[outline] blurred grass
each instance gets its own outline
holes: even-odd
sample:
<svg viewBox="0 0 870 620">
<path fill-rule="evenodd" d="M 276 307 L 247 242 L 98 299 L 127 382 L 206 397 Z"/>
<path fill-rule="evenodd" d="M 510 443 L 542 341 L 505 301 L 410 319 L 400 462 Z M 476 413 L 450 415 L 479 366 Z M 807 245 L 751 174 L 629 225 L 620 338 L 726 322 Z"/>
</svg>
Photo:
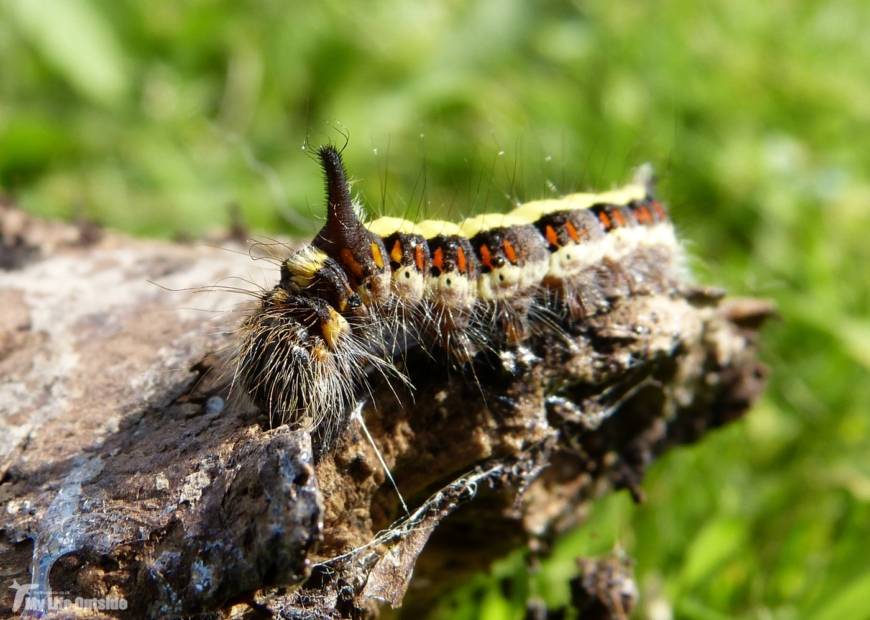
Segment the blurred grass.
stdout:
<svg viewBox="0 0 870 620">
<path fill-rule="evenodd" d="M 632 166 L 651 160 L 662 177 L 661 192 L 696 257 L 699 280 L 726 286 L 733 294 L 773 297 L 784 319 L 766 329 L 764 355 L 773 370 L 769 392 L 748 418 L 658 462 L 643 485 L 650 501 L 636 507 L 622 494 L 598 502 L 587 525 L 563 538 L 537 573 L 530 575 L 519 552 L 444 600 L 439 617 L 521 618 L 526 595 L 542 596 L 551 607 L 565 603 L 574 556 L 622 547 L 636 558 L 644 618 L 870 619 L 870 311 L 870 4 L 854 1 L 665 0 L 658 2 L 472 0 L 439 2 L 328 0 L 317 3 L 137 0 L 1 0 L 0 5 L 0 188 L 31 212 L 50 217 L 83 217 L 139 235 L 199 235 L 228 223 L 230 203 L 239 204 L 244 221 L 257 233 L 311 234 L 323 209 L 319 171 L 301 146 L 348 139 L 346 160 L 368 205 L 390 213 L 465 214 L 577 188 L 605 189 L 628 178 Z"/>
</svg>

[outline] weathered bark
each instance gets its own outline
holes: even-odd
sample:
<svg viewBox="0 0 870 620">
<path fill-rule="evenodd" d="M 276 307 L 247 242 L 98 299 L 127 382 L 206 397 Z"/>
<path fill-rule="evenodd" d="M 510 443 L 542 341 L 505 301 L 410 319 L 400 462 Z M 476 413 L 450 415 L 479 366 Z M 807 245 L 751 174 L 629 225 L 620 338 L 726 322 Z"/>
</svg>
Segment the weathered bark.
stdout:
<svg viewBox="0 0 870 620">
<path fill-rule="evenodd" d="M 592 498 L 625 487 L 639 500 L 644 470 L 662 452 L 743 415 L 763 388 L 764 369 L 754 360 L 756 329 L 772 309 L 760 300 L 721 301 L 709 291 L 629 298 L 579 327 L 571 338 L 543 337 L 517 353 L 478 361 L 472 369 L 450 370 L 420 352 L 404 360 L 414 391 L 375 381 L 362 415 L 412 512 L 405 514 L 357 420 L 347 420 L 347 431 L 325 450 L 298 428 L 266 429 L 263 416 L 233 392 L 220 354 L 231 342 L 235 308 L 247 298 L 211 285 L 238 285 L 240 277 L 268 287 L 276 277 L 267 261 L 253 262 L 241 244 L 225 239 L 217 247 L 134 240 L 95 229 L 36 221 L 9 207 L 0 207 L 0 392 L 0 573 L 8 583 L 48 585 L 68 598 L 123 597 L 129 607 L 124 612 L 64 612 L 73 615 L 143 617 L 213 613 L 212 617 L 257 615 L 267 609 L 282 617 L 329 618 L 374 613 L 381 601 L 402 606 L 402 615 L 423 614 L 452 583 L 514 547 L 531 542 L 542 548 L 550 538 L 582 521 Z M 615 595 L 589 604 L 602 617 L 618 617 L 630 578 L 614 564 L 587 564 L 574 590 Z M 0 583 L 0 615 L 11 615 L 15 591 Z M 416 587 L 407 589 L 413 568 Z"/>
</svg>

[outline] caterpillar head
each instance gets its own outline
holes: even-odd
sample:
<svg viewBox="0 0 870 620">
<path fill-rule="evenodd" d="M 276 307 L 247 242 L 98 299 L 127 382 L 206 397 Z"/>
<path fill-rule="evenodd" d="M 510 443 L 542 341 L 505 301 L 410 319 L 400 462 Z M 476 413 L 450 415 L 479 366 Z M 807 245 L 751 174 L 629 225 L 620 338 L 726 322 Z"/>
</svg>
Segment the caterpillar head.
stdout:
<svg viewBox="0 0 870 620">
<path fill-rule="evenodd" d="M 242 325 L 235 353 L 235 369 L 234 384 L 244 389 L 258 408 L 268 416 L 270 425 L 295 424 L 308 431 L 317 431 L 325 445 L 337 434 L 356 399 L 357 390 L 367 385 L 369 375 L 374 369 L 384 375 L 398 375 L 393 366 L 383 358 L 380 351 L 371 347 L 364 335 L 355 334 L 348 320 L 323 298 L 289 291 L 280 284 L 263 297 L 259 306 Z"/>
</svg>

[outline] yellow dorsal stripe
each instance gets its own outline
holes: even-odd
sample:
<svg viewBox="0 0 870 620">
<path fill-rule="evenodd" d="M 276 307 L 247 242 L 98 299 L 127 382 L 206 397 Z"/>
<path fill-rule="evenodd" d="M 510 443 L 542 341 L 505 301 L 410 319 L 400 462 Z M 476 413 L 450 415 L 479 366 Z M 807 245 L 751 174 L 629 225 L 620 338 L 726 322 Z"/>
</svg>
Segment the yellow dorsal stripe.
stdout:
<svg viewBox="0 0 870 620">
<path fill-rule="evenodd" d="M 625 205 L 636 200 L 643 200 L 647 195 L 647 189 L 645 185 L 635 183 L 613 191 L 600 193 L 578 193 L 567 195 L 561 198 L 528 202 L 507 213 L 489 213 L 470 218 L 459 224 L 443 220 L 426 220 L 415 224 L 411 220 L 393 217 L 382 217 L 365 224 L 368 230 L 379 237 L 386 238 L 397 232 L 405 234 L 419 234 L 428 240 L 440 235 L 455 235 L 471 238 L 482 232 L 493 228 L 532 224 L 545 215 L 561 211 L 585 209 L 597 204 L 605 204 Z"/>
<path fill-rule="evenodd" d="M 422 234 L 417 225 L 410 220 L 393 217 L 382 217 L 366 224 L 366 228 L 375 235 L 382 238 L 386 238 L 397 232 L 405 234 Z"/>
<path fill-rule="evenodd" d="M 466 220 L 460 225 L 463 234 L 469 238 L 472 238 L 481 232 L 494 228 L 515 226 L 525 224 L 525 221 L 510 214 L 495 213 L 491 213 L 477 216 Z"/>
<path fill-rule="evenodd" d="M 460 226 L 451 222 L 440 220 L 426 220 L 417 224 L 417 228 L 426 239 L 431 239 L 439 235 L 461 236 L 465 236 Z"/>
<path fill-rule="evenodd" d="M 617 190 L 601 193 L 577 193 L 568 195 L 558 199 L 536 201 L 525 203 L 508 214 L 526 223 L 533 223 L 545 215 L 561 211 L 586 209 L 596 204 L 606 204 L 625 205 L 636 200 L 643 200 L 647 194 L 647 189 L 644 185 L 632 184 Z"/>
</svg>

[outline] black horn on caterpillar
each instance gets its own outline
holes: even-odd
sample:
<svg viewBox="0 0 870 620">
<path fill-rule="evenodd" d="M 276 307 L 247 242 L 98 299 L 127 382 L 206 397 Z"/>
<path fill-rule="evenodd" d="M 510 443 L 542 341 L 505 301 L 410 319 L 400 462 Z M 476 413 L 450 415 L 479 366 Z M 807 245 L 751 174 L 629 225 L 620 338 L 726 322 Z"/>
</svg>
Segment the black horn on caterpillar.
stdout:
<svg viewBox="0 0 870 620">
<path fill-rule="evenodd" d="M 340 152 L 333 146 L 323 146 L 317 151 L 324 171 L 328 205 L 326 223 L 313 241 L 313 245 L 332 257 L 340 264 L 366 304 L 376 304 L 386 301 L 390 293 L 391 272 L 382 240 L 368 231 L 357 212 L 357 208 L 352 199 L 346 173 Z"/>
</svg>

